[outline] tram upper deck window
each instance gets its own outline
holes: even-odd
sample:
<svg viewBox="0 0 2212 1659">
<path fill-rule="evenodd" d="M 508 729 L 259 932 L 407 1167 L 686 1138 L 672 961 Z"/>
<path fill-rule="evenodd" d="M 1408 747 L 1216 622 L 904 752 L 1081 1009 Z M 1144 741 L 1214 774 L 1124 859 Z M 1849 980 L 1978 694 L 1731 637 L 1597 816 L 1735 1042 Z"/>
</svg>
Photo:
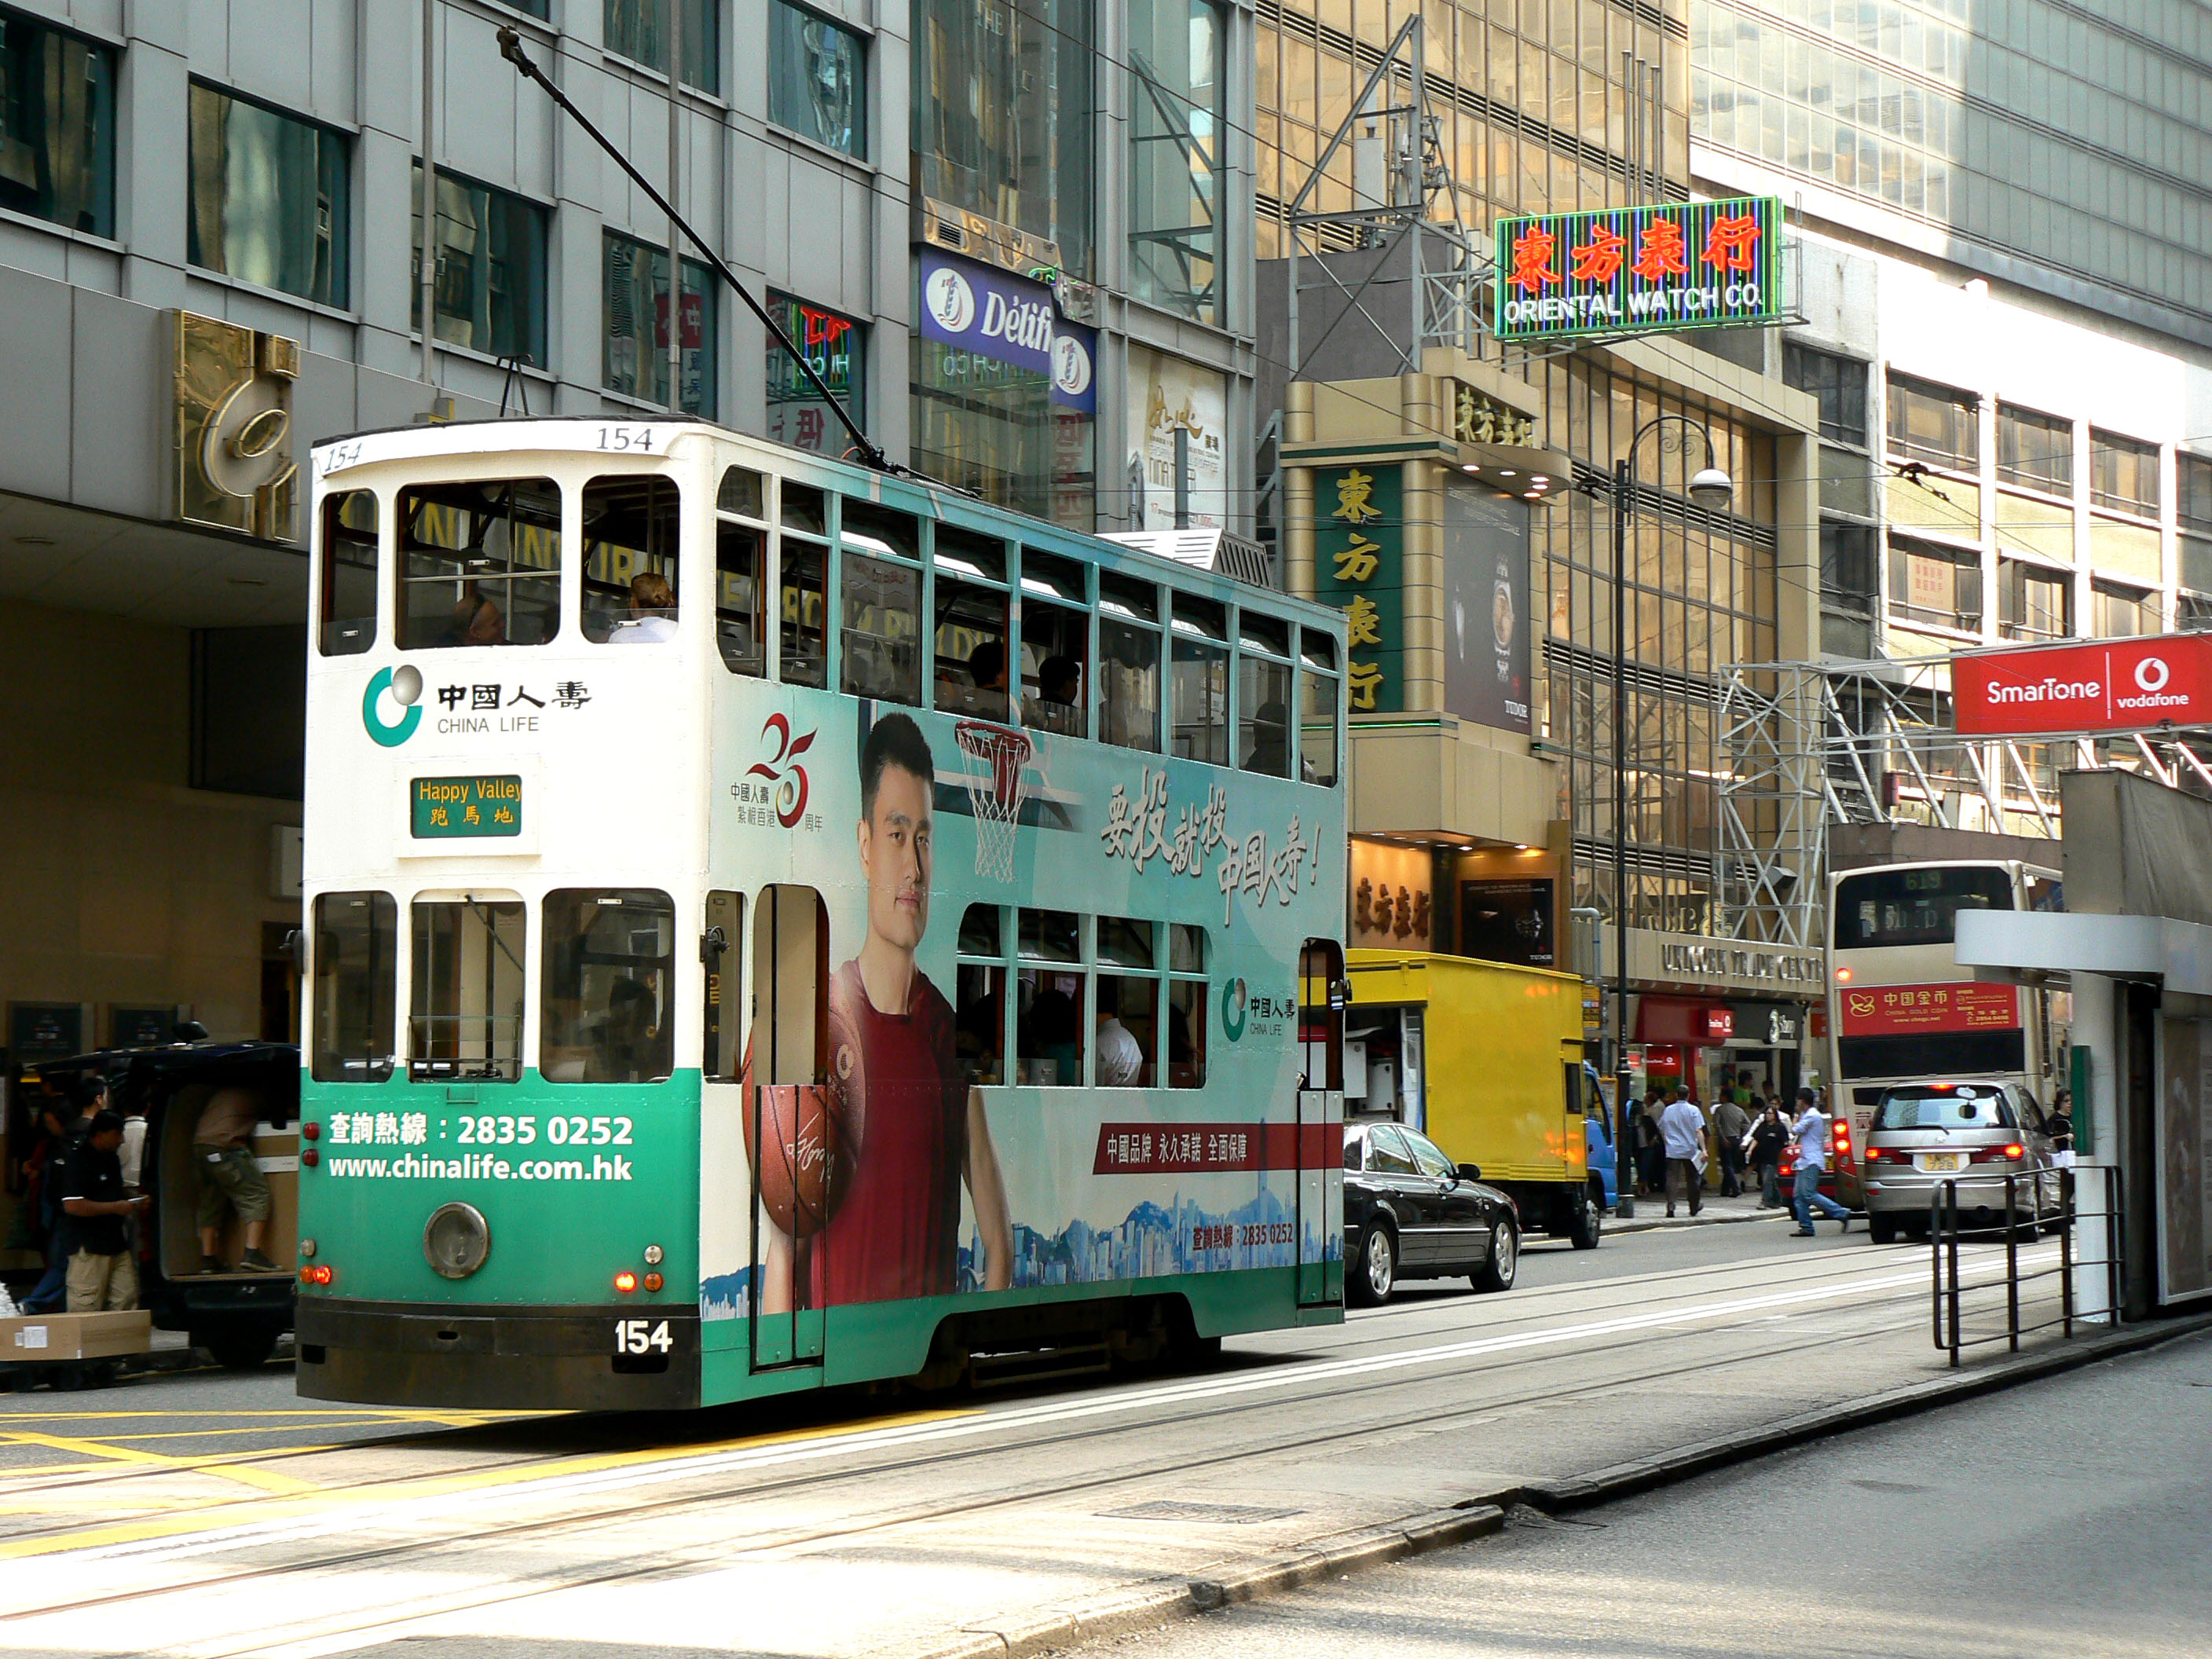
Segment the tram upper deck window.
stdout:
<svg viewBox="0 0 2212 1659">
<path fill-rule="evenodd" d="M 933 538 L 936 577 L 933 605 L 935 666 L 934 706 L 946 711 L 1001 723 L 1008 719 L 1007 653 L 1010 637 L 1010 598 L 1006 583 L 1006 551 L 1004 544 L 940 523 Z"/>
<path fill-rule="evenodd" d="M 323 505 L 319 647 L 321 655 L 356 654 L 368 650 L 376 639 L 377 498 L 369 491 L 351 491 L 326 495 Z"/>
<path fill-rule="evenodd" d="M 850 497 L 841 499 L 840 538 L 849 548 L 910 561 L 918 561 L 921 556 L 919 522 L 913 514 Z"/>
<path fill-rule="evenodd" d="M 557 635 L 560 618 L 561 502 L 558 487 L 549 478 L 525 478 L 416 485 L 403 490 L 398 499 L 398 644 L 402 649 L 542 644 Z"/>
<path fill-rule="evenodd" d="M 539 1069 L 551 1082 L 633 1083 L 665 1080 L 673 1071 L 674 908 L 667 894 L 650 890 L 555 890 L 544 900 Z"/>
<path fill-rule="evenodd" d="M 525 907 L 520 901 L 469 896 L 454 900 L 416 900 L 411 908 L 412 965 L 410 1014 L 410 1076 L 417 1080 L 454 1079 L 514 1082 L 521 1076 L 526 933 Z"/>
<path fill-rule="evenodd" d="M 315 899 L 312 944 L 313 977 L 310 1001 L 310 1073 L 317 1081 L 371 1083 L 388 1080 L 393 1069 L 398 916 L 393 898 L 380 891 L 325 893 Z"/>
<path fill-rule="evenodd" d="M 919 566 L 856 550 L 864 547 L 882 554 L 905 554 L 907 540 L 919 538 L 912 517 L 850 500 L 843 501 L 840 535 L 843 548 L 839 576 L 840 688 L 848 695 L 916 705 L 921 702 L 920 631 L 921 574 Z"/>
<path fill-rule="evenodd" d="M 1085 565 L 1026 547 L 1022 554 L 1021 580 L 1023 597 L 1020 641 L 1021 717 L 1024 726 L 1080 738 L 1088 734 L 1086 687 L 1089 678 L 1089 598 Z"/>
<path fill-rule="evenodd" d="M 796 531 L 823 538 L 828 536 L 826 497 L 822 489 L 786 481 L 781 487 L 781 523 L 787 531 Z"/>
<path fill-rule="evenodd" d="M 585 538 L 582 627 L 586 638 L 596 643 L 641 644 L 672 642 L 678 636 L 678 550 L 682 519 L 680 493 L 675 481 L 654 474 L 594 478 L 585 486 L 581 500 L 581 527 Z"/>
<path fill-rule="evenodd" d="M 1122 747 L 1157 751 L 1159 748 L 1160 653 L 1158 592 L 1154 586 L 1102 571 L 1099 574 L 1099 662 L 1103 690 L 1101 738 L 1106 742 Z"/>
<path fill-rule="evenodd" d="M 732 672 L 759 678 L 766 672 L 765 620 L 763 611 L 766 563 L 766 535 L 762 528 L 722 520 L 716 526 L 716 639 L 725 665 Z"/>
<path fill-rule="evenodd" d="M 1333 787 L 1338 779 L 1338 726 L 1342 695 L 1338 674 L 1335 641 L 1328 635 L 1310 629 L 1300 630 L 1300 771 L 1305 782 Z"/>
<path fill-rule="evenodd" d="M 1225 766 L 1230 763 L 1227 622 L 1225 607 L 1212 601 L 1179 594 L 1173 598 L 1174 754 L 1182 758 Z"/>
<path fill-rule="evenodd" d="M 765 523 L 764 480 L 758 471 L 733 465 L 726 469 L 718 488 L 716 507 L 719 513 L 731 514 Z"/>
<path fill-rule="evenodd" d="M 824 544 L 802 540 L 787 530 L 781 541 L 779 589 L 780 630 L 779 678 L 788 683 L 818 688 L 827 686 L 826 596 L 828 550 Z"/>
<path fill-rule="evenodd" d="M 1292 672 L 1288 663 L 1290 628 L 1284 621 L 1248 610 L 1240 610 L 1238 670 L 1238 754 L 1242 769 L 1280 778 L 1291 775 L 1290 723 L 1292 703 Z"/>
</svg>

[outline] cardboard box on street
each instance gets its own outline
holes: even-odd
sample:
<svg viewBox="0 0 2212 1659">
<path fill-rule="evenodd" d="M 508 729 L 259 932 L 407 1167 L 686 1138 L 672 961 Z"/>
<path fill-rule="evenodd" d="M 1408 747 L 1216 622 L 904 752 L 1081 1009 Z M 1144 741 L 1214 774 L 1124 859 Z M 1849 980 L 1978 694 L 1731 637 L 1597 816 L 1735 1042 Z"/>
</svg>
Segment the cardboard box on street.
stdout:
<svg viewBox="0 0 2212 1659">
<path fill-rule="evenodd" d="M 151 1346 L 152 1328 L 149 1311 L 135 1311 L 88 1314 L 56 1314 L 0 1319 L 0 1361 L 33 1363 L 97 1358 L 149 1352 Z"/>
</svg>

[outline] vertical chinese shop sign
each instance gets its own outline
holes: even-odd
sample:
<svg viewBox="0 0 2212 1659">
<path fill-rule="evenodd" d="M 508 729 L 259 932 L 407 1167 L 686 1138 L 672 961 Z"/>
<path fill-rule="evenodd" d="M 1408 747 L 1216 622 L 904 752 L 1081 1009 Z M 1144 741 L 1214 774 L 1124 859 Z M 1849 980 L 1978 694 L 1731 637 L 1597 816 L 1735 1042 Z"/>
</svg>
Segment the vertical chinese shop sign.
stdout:
<svg viewBox="0 0 2212 1659">
<path fill-rule="evenodd" d="M 1395 465 L 1322 468 L 1316 472 L 1316 598 L 1346 612 L 1348 626 L 1347 699 L 1352 712 L 1400 711 L 1406 707 L 1403 681 L 1403 529 L 1401 466 Z"/>
</svg>

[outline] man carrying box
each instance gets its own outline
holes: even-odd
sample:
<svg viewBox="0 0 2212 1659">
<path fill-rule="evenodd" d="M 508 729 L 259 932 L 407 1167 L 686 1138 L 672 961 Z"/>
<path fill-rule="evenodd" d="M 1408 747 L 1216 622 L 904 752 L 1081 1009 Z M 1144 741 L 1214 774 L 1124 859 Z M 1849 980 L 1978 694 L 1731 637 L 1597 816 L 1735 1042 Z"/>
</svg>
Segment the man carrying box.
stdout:
<svg viewBox="0 0 2212 1659">
<path fill-rule="evenodd" d="M 62 1238 L 66 1263 L 66 1311 L 74 1314 L 131 1310 L 137 1304 L 137 1274 L 124 1221 L 150 1206 L 149 1197 L 126 1198 L 118 1151 L 124 1139 L 124 1120 L 105 1108 L 94 1114 L 87 1133 L 64 1163 L 61 1178 Z"/>
</svg>

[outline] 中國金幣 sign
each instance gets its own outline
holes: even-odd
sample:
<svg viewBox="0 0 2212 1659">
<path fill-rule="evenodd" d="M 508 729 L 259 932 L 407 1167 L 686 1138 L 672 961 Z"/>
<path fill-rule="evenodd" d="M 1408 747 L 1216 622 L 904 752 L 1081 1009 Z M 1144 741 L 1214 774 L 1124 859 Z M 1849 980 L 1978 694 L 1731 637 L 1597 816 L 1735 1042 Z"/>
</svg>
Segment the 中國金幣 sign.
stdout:
<svg viewBox="0 0 2212 1659">
<path fill-rule="evenodd" d="M 411 832 L 416 839 L 514 836 L 521 833 L 521 778 L 510 774 L 465 776 L 416 778 L 410 782 Z"/>
<path fill-rule="evenodd" d="M 1495 331 L 1500 339 L 1523 340 L 1772 323 L 1782 317 L 1782 203 L 1773 198 L 1746 198 L 1499 219 L 1496 224 Z"/>
</svg>

